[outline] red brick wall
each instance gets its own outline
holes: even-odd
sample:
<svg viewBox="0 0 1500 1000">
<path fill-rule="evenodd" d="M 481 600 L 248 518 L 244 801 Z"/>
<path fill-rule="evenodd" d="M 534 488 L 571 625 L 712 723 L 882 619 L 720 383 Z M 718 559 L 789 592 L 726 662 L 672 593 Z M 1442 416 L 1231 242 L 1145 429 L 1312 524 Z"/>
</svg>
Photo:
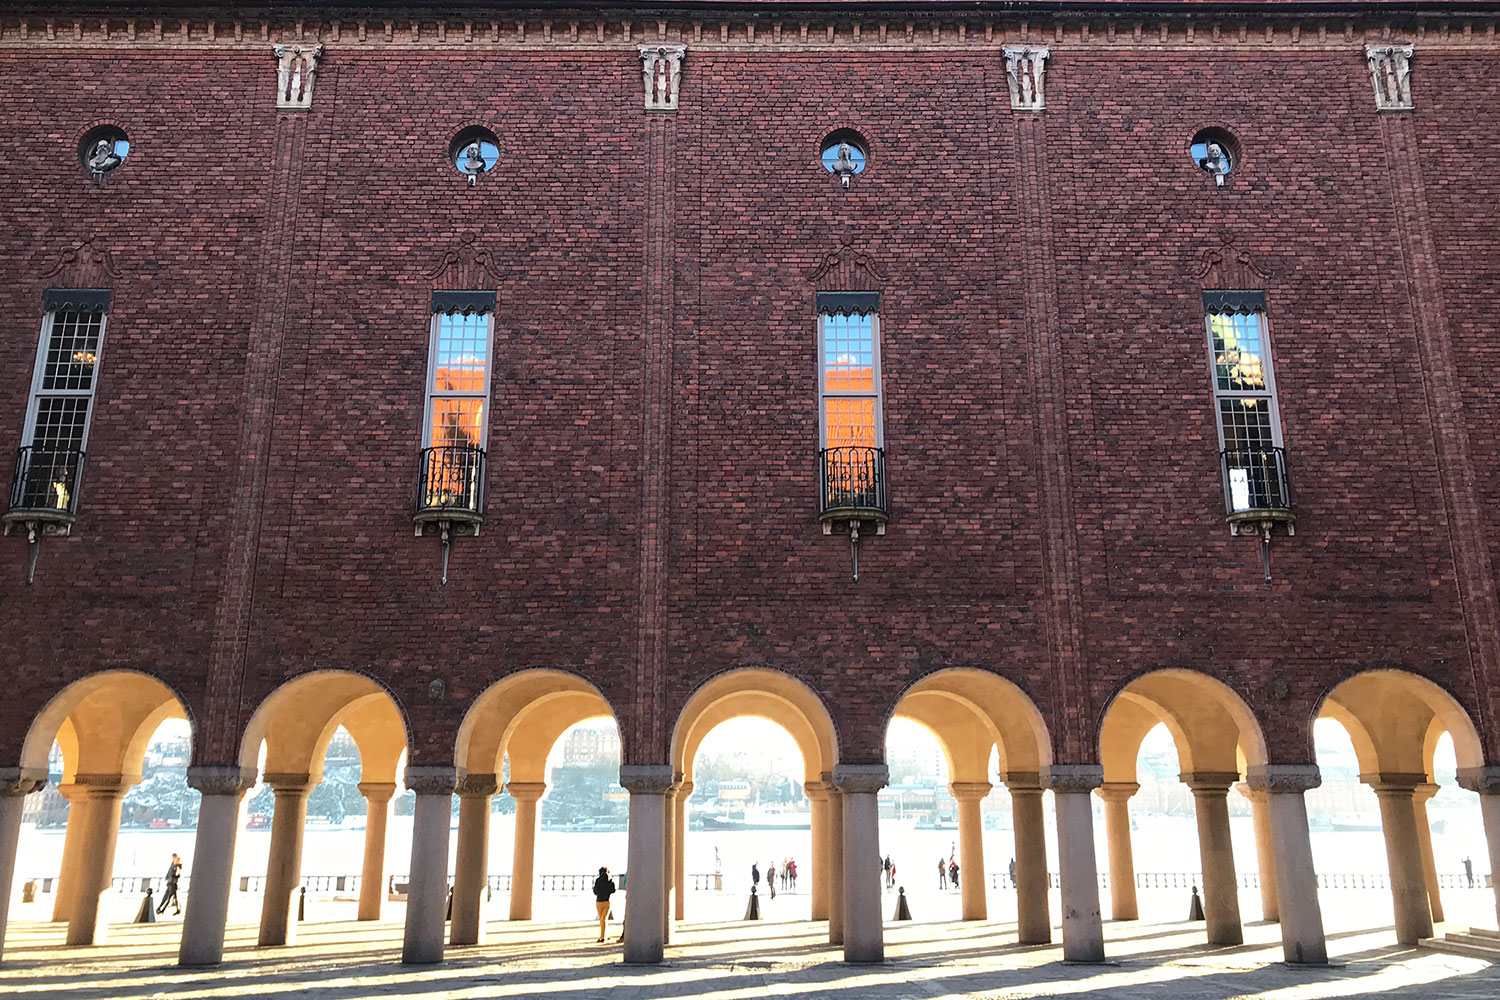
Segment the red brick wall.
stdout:
<svg viewBox="0 0 1500 1000">
<path fill-rule="evenodd" d="M 980 666 L 1016 681 L 1053 724 L 1058 758 L 1083 761 L 1113 693 L 1144 670 L 1184 666 L 1220 676 L 1256 710 L 1276 760 L 1307 760 L 1309 722 L 1326 690 L 1359 669 L 1396 666 L 1432 677 L 1471 711 L 1496 756 L 1496 717 L 1480 700 L 1484 605 L 1461 604 L 1454 554 L 1497 544 L 1493 362 L 1497 179 L 1494 36 L 1423 28 L 1413 79 L 1421 190 L 1410 190 L 1372 98 L 1361 46 L 1380 20 L 1317 38 L 1319 21 L 1238 24 L 1200 20 L 1109 35 L 1107 20 L 1032 21 L 1027 39 L 1052 43 L 1043 120 L 1023 126 L 1010 108 L 999 44 L 1019 41 L 1019 21 L 942 22 L 937 47 L 908 48 L 903 18 L 810 51 L 789 19 L 779 43 L 763 18 L 752 46 L 740 17 L 723 48 L 716 19 L 668 24 L 688 44 L 680 111 L 663 126 L 672 181 L 655 181 L 633 34 L 582 17 L 578 43 L 557 14 L 550 43 L 533 17 L 524 42 L 427 23 L 414 45 L 407 28 L 304 26 L 326 44 L 310 112 L 275 112 L 273 65 L 257 24 L 192 27 L 184 48 L 151 37 L 46 41 L 42 25 L 0 24 L 0 244 L 9 247 L 0 295 L 0 426 L 19 439 L 45 287 L 101 280 L 114 290 L 80 517 L 73 538 L 45 542 L 35 585 L 24 586 L 25 544 L 0 545 L 7 636 L 0 657 L 14 695 L 0 707 L 0 757 L 10 757 L 38 707 L 68 681 L 106 667 L 148 669 L 179 689 L 194 716 L 227 720 L 198 735 L 202 763 L 227 761 L 244 721 L 276 684 L 312 668 L 359 669 L 389 686 L 411 722 L 416 760 L 447 760 L 464 709 L 494 680 L 528 666 L 562 667 L 597 683 L 620 717 L 628 762 L 662 761 L 674 717 L 697 684 L 735 666 L 771 666 L 800 676 L 829 702 L 846 760 L 879 757 L 888 716 L 907 685 L 941 666 Z M 1203 256 L 1228 242 L 1263 273 L 1288 452 L 1297 492 L 1297 536 L 1275 540 L 1273 585 L 1262 583 L 1256 542 L 1227 535 L 1199 299 Z M 816 524 L 815 268 L 847 242 L 879 271 L 891 527 L 862 545 L 860 582 L 849 580 L 849 542 Z M 449 585 L 438 587 L 438 543 L 413 537 L 409 513 L 422 414 L 430 290 L 471 284 L 498 289 L 486 521 L 481 536 L 455 543 Z M 662 323 L 669 339 L 663 676 L 642 677 L 643 478 L 643 362 Z M 1436 432 L 1417 316 L 1435 299 L 1444 307 L 1479 520 L 1454 519 L 1444 486 L 1452 439 Z M 79 136 L 101 119 L 128 129 L 132 156 L 96 190 L 74 159 Z M 500 135 L 501 165 L 471 190 L 444 160 L 450 137 L 477 122 Z M 1185 154 L 1192 133 L 1210 123 L 1234 131 L 1245 157 L 1221 192 Z M 870 168 L 843 192 L 816 163 L 819 139 L 840 126 L 869 137 Z M 265 433 L 241 436 L 253 342 L 268 350 Z M 1396 230 L 1410 205 L 1424 205 L 1435 256 L 1424 272 Z M 236 484 L 265 461 L 252 517 L 232 517 Z M 255 542 L 253 569 L 224 581 L 233 538 Z M 668 304 L 648 295 L 651 264 L 670 265 Z M 674 249 L 659 261 L 646 232 L 669 221 Z M 243 628 L 242 660 L 225 652 L 226 622 Z M 1048 481 L 1048 468 L 1065 478 L 1072 521 Z M 1042 445 L 1053 426 L 1067 454 Z"/>
</svg>

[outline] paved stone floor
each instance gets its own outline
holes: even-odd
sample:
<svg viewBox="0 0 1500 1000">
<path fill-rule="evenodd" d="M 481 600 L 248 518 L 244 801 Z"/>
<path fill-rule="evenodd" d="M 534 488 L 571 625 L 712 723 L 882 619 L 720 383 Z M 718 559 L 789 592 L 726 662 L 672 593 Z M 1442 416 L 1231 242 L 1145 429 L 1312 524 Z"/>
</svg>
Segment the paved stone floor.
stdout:
<svg viewBox="0 0 1500 1000">
<path fill-rule="evenodd" d="M 297 946 L 257 950 L 253 925 L 231 927 L 224 965 L 214 970 L 181 970 L 174 966 L 178 923 L 115 927 L 110 944 L 97 948 L 64 948 L 61 926 L 23 919 L 12 924 L 0 973 L 0 997 L 130 1000 L 157 998 L 280 997 L 352 1000 L 369 997 L 410 996 L 432 1000 L 523 997 L 568 1000 L 692 997 L 702 1000 L 759 1000 L 770 997 L 894 1000 L 910 998 L 1017 1000 L 1030 997 L 1296 1000 L 1325 997 L 1500 998 L 1500 968 L 1482 960 L 1396 947 L 1389 927 L 1333 929 L 1329 941 L 1337 965 L 1317 970 L 1282 965 L 1276 926 L 1249 923 L 1246 946 L 1226 949 L 1202 945 L 1202 924 L 1105 924 L 1111 965 L 1063 965 L 1059 946 L 1017 947 L 1012 924 L 887 923 L 888 961 L 879 967 L 847 967 L 824 941 L 825 925 L 803 922 L 691 923 L 680 926 L 663 967 L 629 967 L 621 964 L 618 946 L 595 944 L 590 926 L 582 923 L 491 924 L 487 945 L 452 950 L 441 966 L 405 967 L 399 964 L 400 924 L 304 923 Z"/>
</svg>

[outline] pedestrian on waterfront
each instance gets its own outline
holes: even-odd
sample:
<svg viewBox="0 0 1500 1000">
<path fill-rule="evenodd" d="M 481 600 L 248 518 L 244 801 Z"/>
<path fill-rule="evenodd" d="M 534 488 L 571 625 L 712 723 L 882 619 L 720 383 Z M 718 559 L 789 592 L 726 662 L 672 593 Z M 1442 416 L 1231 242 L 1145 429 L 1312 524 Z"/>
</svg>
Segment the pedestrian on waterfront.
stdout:
<svg viewBox="0 0 1500 1000">
<path fill-rule="evenodd" d="M 599 935 L 598 942 L 603 942 L 606 936 L 607 922 L 611 904 L 611 898 L 616 890 L 616 884 L 610 877 L 608 867 L 600 867 L 593 888 L 596 899 L 596 909 L 599 922 Z"/>
<path fill-rule="evenodd" d="M 940 858 L 938 863 L 939 885 L 939 889 L 946 889 L 947 885 L 947 866 L 945 861 Z"/>
<path fill-rule="evenodd" d="M 796 892 L 797 866 L 794 858 L 788 861 L 786 868 L 788 875 L 790 888 L 792 892 Z"/>
<path fill-rule="evenodd" d="M 894 888 L 896 881 L 896 873 L 897 867 L 895 863 L 891 862 L 888 872 L 888 883 L 887 888 Z"/>
<path fill-rule="evenodd" d="M 776 882 L 777 872 L 773 861 L 767 867 L 766 875 L 770 898 L 774 899 L 776 895 L 777 884 Z"/>
<path fill-rule="evenodd" d="M 156 912 L 159 914 L 163 913 L 168 905 L 172 905 L 175 915 L 180 915 L 181 911 L 178 899 L 178 885 L 182 867 L 178 853 L 173 853 L 165 878 L 165 886 L 162 897 Z"/>
<path fill-rule="evenodd" d="M 1009 875 L 1012 887 L 1015 887 L 1015 879 L 1016 865 L 1014 857 L 1009 861 Z"/>
<path fill-rule="evenodd" d="M 948 874 L 952 885 L 955 889 L 959 888 L 959 877 L 960 869 L 956 861 L 950 861 Z"/>
<path fill-rule="evenodd" d="M 761 874 L 757 863 L 752 863 L 751 869 L 752 887 L 758 887 L 760 882 Z"/>
<path fill-rule="evenodd" d="M 1466 856 L 1463 860 L 1463 865 L 1468 887 L 1473 889 L 1474 885 L 1473 866 L 1471 857 Z"/>
</svg>

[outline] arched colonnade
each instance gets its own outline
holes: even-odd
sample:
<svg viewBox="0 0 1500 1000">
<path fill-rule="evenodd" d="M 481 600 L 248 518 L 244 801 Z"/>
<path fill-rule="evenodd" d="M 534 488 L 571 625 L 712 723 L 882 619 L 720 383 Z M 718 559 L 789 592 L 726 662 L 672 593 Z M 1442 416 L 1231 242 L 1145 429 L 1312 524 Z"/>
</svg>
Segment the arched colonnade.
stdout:
<svg viewBox="0 0 1500 1000">
<path fill-rule="evenodd" d="M 1231 945 L 1244 940 L 1226 796 L 1236 784 L 1251 798 L 1264 918 L 1279 921 L 1287 961 L 1318 964 L 1327 957 L 1303 794 L 1320 782 L 1315 763 L 1272 761 L 1258 719 L 1232 689 L 1203 673 L 1171 669 L 1138 676 L 1118 692 L 1102 718 L 1098 764 L 1057 764 L 1043 714 L 1018 686 L 986 670 L 948 669 L 926 676 L 905 691 L 890 716 L 915 721 L 936 736 L 948 761 L 964 871 L 985 872 L 979 803 L 999 780 L 1013 798 L 1019 942 L 1039 945 L 1053 938 L 1042 793 L 1055 793 L 1064 957 L 1077 961 L 1102 961 L 1104 948 L 1092 815 L 1094 794 L 1104 802 L 1113 919 L 1137 919 L 1129 812 L 1140 742 L 1159 723 L 1169 727 L 1196 809 L 1209 943 Z M 622 766 L 620 779 L 630 798 L 625 958 L 635 962 L 660 962 L 674 920 L 687 916 L 682 856 L 694 758 L 707 732 L 730 718 L 759 715 L 784 727 L 803 753 L 805 790 L 812 803 L 812 913 L 851 962 L 883 959 L 877 793 L 889 780 L 884 762 L 841 760 L 835 721 L 815 692 L 787 673 L 749 668 L 718 675 L 693 692 L 676 720 L 668 764 Z M 324 670 L 290 680 L 265 699 L 245 727 L 237 766 L 191 766 L 188 782 L 203 794 L 180 961 L 189 966 L 221 961 L 243 795 L 255 782 L 264 744 L 263 776 L 276 801 L 258 942 L 265 947 L 293 942 L 305 807 L 333 732 L 344 726 L 359 748 L 368 815 L 359 918 L 379 919 L 384 891 L 385 823 L 408 736 L 404 715 L 388 691 L 366 676 Z M 505 766 L 517 811 L 509 918 L 530 919 L 538 799 L 545 791 L 547 753 L 572 725 L 614 712 L 598 690 L 573 674 L 528 669 L 494 684 L 470 705 L 457 735 L 452 765 L 408 764 L 403 777 L 416 799 L 403 961 L 439 962 L 446 946 L 482 944 L 490 806 Z M 0 899 L 10 900 L 22 795 L 46 781 L 48 753 L 55 739 L 64 756 L 61 792 L 72 802 L 54 919 L 68 922 L 68 944 L 100 944 L 107 930 L 99 907 L 110 880 L 122 795 L 139 779 L 146 743 L 163 719 L 188 717 L 176 693 L 146 674 L 112 670 L 72 684 L 44 707 L 28 731 L 18 766 L 0 771 Z M 1318 711 L 1349 731 L 1364 780 L 1379 795 L 1398 941 L 1413 944 L 1443 918 L 1424 804 L 1433 792 L 1433 753 L 1442 733 L 1452 734 L 1462 786 L 1480 793 L 1492 871 L 1500 872 L 1500 766 L 1485 764 L 1476 728 L 1458 702 L 1432 682 L 1408 673 L 1385 670 L 1359 673 L 1331 689 Z M 971 876 L 962 883 L 962 918 L 987 920 L 986 878 Z M 447 920 L 450 816 L 455 792 L 460 800 L 450 929 Z"/>
</svg>

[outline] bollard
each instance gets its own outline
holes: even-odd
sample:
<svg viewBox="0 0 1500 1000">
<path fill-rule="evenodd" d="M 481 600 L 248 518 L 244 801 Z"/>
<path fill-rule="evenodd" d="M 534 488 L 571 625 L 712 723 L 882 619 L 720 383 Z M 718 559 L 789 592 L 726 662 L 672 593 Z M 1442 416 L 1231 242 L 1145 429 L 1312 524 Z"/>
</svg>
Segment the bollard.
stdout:
<svg viewBox="0 0 1500 1000">
<path fill-rule="evenodd" d="M 1205 920 L 1205 916 L 1198 888 L 1194 885 L 1191 891 L 1190 911 L 1187 919 L 1190 921 L 1200 921 Z"/>
<path fill-rule="evenodd" d="M 299 898 L 297 916 L 299 922 L 305 921 L 305 909 L 306 887 L 302 886 L 299 891 Z"/>
<path fill-rule="evenodd" d="M 898 921 L 909 921 L 913 919 L 904 893 L 904 887 L 898 888 L 898 899 L 894 919 Z"/>
<path fill-rule="evenodd" d="M 752 890 L 744 920 L 760 920 L 759 902 L 756 888 L 752 886 Z"/>
<path fill-rule="evenodd" d="M 148 885 L 145 891 L 145 895 L 140 909 L 133 923 L 137 924 L 156 923 L 156 915 L 152 888 Z"/>
</svg>

